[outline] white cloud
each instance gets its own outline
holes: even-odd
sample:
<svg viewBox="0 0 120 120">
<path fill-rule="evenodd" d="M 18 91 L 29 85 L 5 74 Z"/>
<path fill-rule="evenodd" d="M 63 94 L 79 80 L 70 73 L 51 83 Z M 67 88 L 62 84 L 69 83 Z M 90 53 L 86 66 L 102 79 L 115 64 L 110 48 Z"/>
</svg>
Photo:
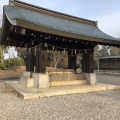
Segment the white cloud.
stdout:
<svg viewBox="0 0 120 120">
<path fill-rule="evenodd" d="M 9 0 L 0 0 L 0 14 L 1 14 L 3 7 L 3 5 L 8 5 Z"/>
</svg>

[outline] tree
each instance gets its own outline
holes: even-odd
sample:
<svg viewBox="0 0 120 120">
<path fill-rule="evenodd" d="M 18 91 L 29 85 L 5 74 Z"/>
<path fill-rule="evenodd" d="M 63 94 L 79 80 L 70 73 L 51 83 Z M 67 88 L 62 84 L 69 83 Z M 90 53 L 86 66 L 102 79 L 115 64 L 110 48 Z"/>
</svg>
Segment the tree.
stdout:
<svg viewBox="0 0 120 120">
<path fill-rule="evenodd" d="M 97 68 L 99 74 L 99 57 L 101 57 L 101 54 L 99 46 L 97 45 L 94 49 L 94 59 L 97 65 Z"/>
<path fill-rule="evenodd" d="M 12 47 L 6 47 L 4 50 L 8 57 L 8 69 L 10 69 L 11 58 L 16 58 L 17 57 L 15 53 L 15 49 Z M 14 61 L 14 65 L 16 65 L 16 61 Z"/>
<path fill-rule="evenodd" d="M 4 58 L 4 46 L 1 45 L 0 48 L 0 69 L 5 69 Z"/>
<path fill-rule="evenodd" d="M 97 65 L 97 69 L 99 74 L 99 57 L 108 56 L 109 54 L 109 50 L 111 49 L 107 46 L 101 46 L 97 45 L 94 49 L 94 58 Z"/>
<path fill-rule="evenodd" d="M 12 69 L 16 71 L 19 68 L 19 66 L 23 66 L 24 65 L 24 62 L 22 58 L 19 58 L 19 57 L 18 58 L 10 58 L 10 61 L 9 61 L 9 59 L 7 59 L 5 60 L 5 66 L 7 69 Z M 9 62 L 10 62 L 10 63 Z M 8 63 L 9 63 L 9 64 Z"/>
<path fill-rule="evenodd" d="M 54 62 L 54 68 L 58 68 L 57 67 L 58 62 L 62 59 L 62 56 L 60 50 L 59 52 L 55 51 L 53 51 L 51 57 L 51 58 Z"/>
<path fill-rule="evenodd" d="M 47 67 L 50 67 L 52 62 L 54 61 L 51 59 L 52 53 L 51 51 L 47 51 L 46 64 Z"/>
<path fill-rule="evenodd" d="M 57 51 L 47 51 L 47 59 L 46 63 L 47 61 L 47 66 L 50 66 L 51 63 L 53 63 L 54 68 L 58 68 L 57 67 L 61 68 L 64 67 L 62 66 L 67 67 L 63 65 L 66 61 L 64 60 L 67 58 L 67 54 L 63 52 Z M 63 61 L 64 61 L 64 62 L 63 63 Z"/>
<path fill-rule="evenodd" d="M 0 69 L 4 69 L 5 68 L 4 61 L 4 46 L 0 45 Z M 2 17 L 0 15 L 0 36 L 1 34 L 1 22 L 2 18 L 1 20 Z"/>
<path fill-rule="evenodd" d="M 111 46 L 110 49 L 110 55 L 112 56 L 116 56 L 120 55 L 120 48 L 115 47 Z"/>
<path fill-rule="evenodd" d="M 109 47 L 108 46 L 104 46 L 104 44 L 100 50 L 101 54 L 101 56 L 109 56 Z"/>
<path fill-rule="evenodd" d="M 26 48 L 21 48 L 19 47 L 14 50 L 16 50 L 18 54 L 17 53 L 18 57 L 21 57 L 24 61 L 25 63 L 26 53 L 27 53 Z"/>
</svg>

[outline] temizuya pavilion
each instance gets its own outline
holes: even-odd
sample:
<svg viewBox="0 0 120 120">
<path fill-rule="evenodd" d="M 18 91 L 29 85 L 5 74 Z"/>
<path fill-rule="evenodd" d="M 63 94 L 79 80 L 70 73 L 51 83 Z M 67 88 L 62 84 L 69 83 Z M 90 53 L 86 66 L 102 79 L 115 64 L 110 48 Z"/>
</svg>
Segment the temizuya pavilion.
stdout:
<svg viewBox="0 0 120 120">
<path fill-rule="evenodd" d="M 51 78 L 50 77 L 48 73 L 46 73 L 46 50 L 48 50 L 67 51 L 68 55 L 68 68 L 71 69 L 76 69 L 76 54 L 82 53 L 82 73 L 84 78 L 87 82 L 89 84 L 96 84 L 96 75 L 93 71 L 93 48 L 98 44 L 120 47 L 120 40 L 117 39 L 106 34 L 99 29 L 96 21 L 93 21 L 61 13 L 43 8 L 15 0 L 10 0 L 10 1 L 9 5 L 5 5 L 3 8 L 3 18 L 2 31 L 0 37 L 0 44 L 3 45 L 7 46 L 26 47 L 27 49 L 26 71 L 22 77 L 21 78 L 21 84 L 25 85 L 27 87 L 33 86 L 37 88 L 45 88 L 50 87 L 50 82 L 55 76 Z M 67 80 L 74 79 L 80 79 L 78 74 L 73 74 L 75 73 L 65 76 L 65 74 L 63 74 L 66 78 Z"/>
</svg>

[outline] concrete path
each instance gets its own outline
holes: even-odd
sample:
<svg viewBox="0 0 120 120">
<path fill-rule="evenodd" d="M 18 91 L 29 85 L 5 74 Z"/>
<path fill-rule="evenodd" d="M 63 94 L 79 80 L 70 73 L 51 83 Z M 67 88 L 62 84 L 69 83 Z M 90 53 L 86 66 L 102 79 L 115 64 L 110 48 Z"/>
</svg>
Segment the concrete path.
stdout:
<svg viewBox="0 0 120 120">
<path fill-rule="evenodd" d="M 14 93 L 15 91 L 18 95 L 19 96 L 23 98 L 24 99 L 30 99 L 42 97 L 52 96 L 61 95 L 71 94 L 80 93 L 85 93 L 99 91 L 103 91 L 116 89 L 120 89 L 120 86 L 115 85 L 111 85 L 99 83 L 96 85 L 76 85 L 62 86 L 52 87 L 44 89 L 39 89 L 31 87 L 32 88 L 27 88 L 22 85 L 18 82 L 6 82 L 6 84 L 14 90 Z"/>
<path fill-rule="evenodd" d="M 119 85 L 120 87 L 120 74 L 119 76 L 117 75 L 110 75 L 104 74 L 100 74 L 98 75 L 97 76 L 97 81 L 98 83 L 102 83 L 114 85 Z"/>
</svg>

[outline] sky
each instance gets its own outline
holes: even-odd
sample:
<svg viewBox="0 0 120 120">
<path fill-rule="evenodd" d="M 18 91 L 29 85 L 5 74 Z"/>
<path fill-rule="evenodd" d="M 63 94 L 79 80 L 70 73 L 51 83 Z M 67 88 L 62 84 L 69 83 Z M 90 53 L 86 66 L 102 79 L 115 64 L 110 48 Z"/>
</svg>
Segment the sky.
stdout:
<svg viewBox="0 0 120 120">
<path fill-rule="evenodd" d="M 89 19 L 89 20 L 98 21 L 98 27 L 104 32 L 114 37 L 120 37 L 120 0 L 21 0 L 21 1 L 32 4 L 49 9 L 60 12 L 68 14 L 82 18 Z M 3 5 L 8 5 L 9 0 L 0 0 L 0 16 L 2 16 L 2 13 Z"/>
</svg>

